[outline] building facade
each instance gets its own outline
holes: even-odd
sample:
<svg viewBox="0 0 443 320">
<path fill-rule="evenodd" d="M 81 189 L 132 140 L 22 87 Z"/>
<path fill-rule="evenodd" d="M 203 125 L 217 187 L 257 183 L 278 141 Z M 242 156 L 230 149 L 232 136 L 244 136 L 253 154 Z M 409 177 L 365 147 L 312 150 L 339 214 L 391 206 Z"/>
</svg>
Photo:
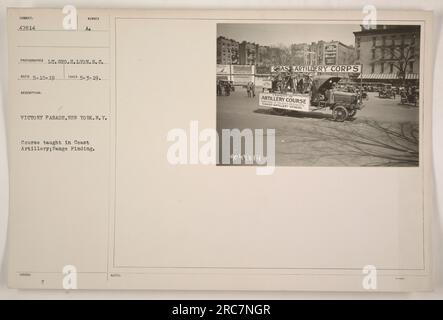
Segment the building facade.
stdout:
<svg viewBox="0 0 443 320">
<path fill-rule="evenodd" d="M 257 61 L 257 51 L 259 46 L 257 44 L 244 41 L 239 44 L 239 63 L 243 65 L 255 65 Z"/>
<path fill-rule="evenodd" d="M 323 62 L 320 64 L 329 65 L 355 64 L 355 57 L 355 47 L 346 45 L 339 41 L 332 41 L 328 42 L 323 42 L 323 50 L 322 55 L 319 60 Z"/>
<path fill-rule="evenodd" d="M 355 51 L 354 47 L 345 45 L 338 41 L 325 42 L 321 40 L 317 42 L 293 44 L 288 47 L 280 46 L 265 46 L 245 41 L 240 42 L 220 36 L 217 39 L 217 64 L 229 65 L 229 64 L 252 65 L 262 66 L 281 65 L 313 65 L 336 64 L 353 64 L 355 61 Z"/>
<path fill-rule="evenodd" d="M 297 44 L 292 44 L 290 48 L 292 59 L 292 64 L 297 65 L 315 65 L 319 64 L 318 58 L 320 53 L 321 55 L 323 50 L 319 48 L 319 43 L 313 42 L 310 44 L 305 43 Z"/>
<path fill-rule="evenodd" d="M 355 48 L 352 46 L 348 46 L 338 41 L 334 41 L 326 42 L 320 39 L 320 41 L 309 44 L 304 43 L 291 45 L 291 49 L 292 61 L 294 65 L 324 65 L 347 64 L 353 64 L 355 61 Z"/>
<path fill-rule="evenodd" d="M 374 80 L 395 80 L 402 78 L 413 80 L 418 79 L 420 64 L 419 53 L 420 55 L 420 26 L 402 25 L 377 25 L 375 28 L 367 29 L 361 25 L 361 31 L 354 32 L 355 38 L 356 55 L 357 63 L 362 64 L 363 72 L 363 79 Z"/>
<path fill-rule="evenodd" d="M 217 39 L 217 64 L 225 64 L 223 65 L 232 64 L 239 64 L 239 44 L 237 41 L 220 36 Z"/>
<path fill-rule="evenodd" d="M 320 41 L 311 43 L 309 51 L 314 52 L 315 56 L 315 65 L 320 65 L 324 64 L 324 45 L 325 41 L 321 40 Z"/>
</svg>

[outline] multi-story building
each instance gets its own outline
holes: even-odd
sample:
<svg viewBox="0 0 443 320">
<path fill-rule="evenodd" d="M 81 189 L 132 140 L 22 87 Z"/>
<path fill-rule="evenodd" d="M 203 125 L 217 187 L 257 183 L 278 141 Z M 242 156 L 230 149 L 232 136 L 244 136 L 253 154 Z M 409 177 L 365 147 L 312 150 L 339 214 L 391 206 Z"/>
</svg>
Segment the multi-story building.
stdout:
<svg viewBox="0 0 443 320">
<path fill-rule="evenodd" d="M 310 50 L 305 52 L 304 61 L 304 65 L 316 65 L 317 63 L 317 55 L 315 51 L 312 51 Z"/>
<path fill-rule="evenodd" d="M 245 41 L 240 42 L 220 36 L 217 39 L 217 64 L 234 64 L 263 66 L 280 65 L 310 65 L 333 64 L 350 64 L 354 63 L 355 57 L 355 52 L 354 47 L 345 45 L 338 41 L 325 42 L 321 40 L 310 44 L 305 43 L 293 44 L 288 47 L 280 46 L 265 46 Z"/>
<path fill-rule="evenodd" d="M 290 48 L 293 64 L 298 65 L 322 65 L 327 64 L 331 65 L 336 64 L 352 64 L 355 60 L 355 50 L 353 46 L 348 46 L 338 41 L 326 42 L 322 40 L 309 44 L 304 43 L 298 44 L 292 44 Z"/>
<path fill-rule="evenodd" d="M 282 57 L 283 53 L 281 48 L 277 47 L 267 46 L 257 45 L 256 50 L 256 57 L 255 64 L 258 66 L 267 66 L 269 67 L 273 65 L 278 65 L 282 64 Z"/>
<path fill-rule="evenodd" d="M 354 32 L 357 63 L 362 64 L 363 72 L 363 79 L 370 80 L 394 80 L 398 79 L 417 80 L 419 75 L 420 33 L 420 26 L 404 25 L 378 25 L 374 28 L 367 29 L 361 25 L 361 31 Z"/>
<path fill-rule="evenodd" d="M 239 64 L 239 44 L 236 40 L 226 38 L 220 35 L 217 39 L 217 64 Z"/>
<path fill-rule="evenodd" d="M 311 64 L 317 65 L 321 65 L 325 63 L 323 62 L 324 56 L 324 43 L 326 43 L 322 40 L 321 40 L 317 42 L 312 42 L 308 50 L 314 53 L 315 53 L 315 61 Z"/>
<path fill-rule="evenodd" d="M 243 65 L 254 65 L 256 64 L 257 56 L 258 45 L 254 43 L 246 42 L 248 41 L 244 41 L 240 43 L 239 48 L 239 63 Z"/>
<path fill-rule="evenodd" d="M 331 41 L 329 42 L 323 42 L 323 46 L 322 55 L 321 59 L 319 59 L 322 63 L 320 64 L 331 65 L 351 64 L 355 63 L 355 48 L 352 46 L 348 46 L 339 41 Z"/>
</svg>

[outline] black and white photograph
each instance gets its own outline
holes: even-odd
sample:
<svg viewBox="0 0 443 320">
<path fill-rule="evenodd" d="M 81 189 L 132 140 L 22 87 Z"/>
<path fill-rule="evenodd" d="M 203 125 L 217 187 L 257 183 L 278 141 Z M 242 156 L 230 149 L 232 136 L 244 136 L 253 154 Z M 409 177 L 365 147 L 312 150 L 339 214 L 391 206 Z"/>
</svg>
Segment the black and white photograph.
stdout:
<svg viewBox="0 0 443 320">
<path fill-rule="evenodd" d="M 159 305 L 161 318 L 188 319 L 235 318 L 250 319 L 283 319 L 296 308 L 284 309 L 277 299 L 433 299 L 443 297 L 442 217 L 438 215 L 438 203 L 442 203 L 441 180 L 443 111 L 438 102 L 442 100 L 443 54 L 443 3 L 417 4 L 409 0 L 387 5 L 380 0 L 364 3 L 315 1 L 292 3 L 237 2 L 226 7 L 204 4 L 132 5 L 118 1 L 110 7 L 74 0 L 69 4 L 54 0 L 52 5 L 0 5 L 5 27 L 0 32 L 5 44 L 2 48 L 4 97 L 0 110 L 0 183 L 0 270 L 0 299 L 173 299 Z"/>
<path fill-rule="evenodd" d="M 266 162 L 266 158 L 272 156 L 276 166 L 358 167 L 362 166 L 385 167 L 414 167 L 419 165 L 420 63 L 420 25 L 390 25 L 267 23 L 218 23 L 217 28 L 217 60 L 216 83 L 217 105 L 217 130 L 219 137 L 224 137 L 219 144 L 220 165 L 259 165 Z M 265 152 L 257 152 L 257 142 L 263 143 Z M 240 139 L 235 148 L 235 138 Z M 257 132 L 263 135 L 257 140 Z M 269 138 L 273 140 L 270 149 Z"/>
</svg>

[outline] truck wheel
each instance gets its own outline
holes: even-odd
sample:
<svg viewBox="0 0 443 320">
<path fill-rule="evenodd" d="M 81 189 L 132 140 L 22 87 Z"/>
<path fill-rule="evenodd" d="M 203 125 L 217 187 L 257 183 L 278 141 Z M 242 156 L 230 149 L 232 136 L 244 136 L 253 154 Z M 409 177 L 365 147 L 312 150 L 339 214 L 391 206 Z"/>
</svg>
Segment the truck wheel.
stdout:
<svg viewBox="0 0 443 320">
<path fill-rule="evenodd" d="M 342 122 L 348 117 L 348 112 L 346 108 L 342 106 L 337 106 L 333 109 L 332 114 L 333 118 L 335 121 Z"/>
</svg>

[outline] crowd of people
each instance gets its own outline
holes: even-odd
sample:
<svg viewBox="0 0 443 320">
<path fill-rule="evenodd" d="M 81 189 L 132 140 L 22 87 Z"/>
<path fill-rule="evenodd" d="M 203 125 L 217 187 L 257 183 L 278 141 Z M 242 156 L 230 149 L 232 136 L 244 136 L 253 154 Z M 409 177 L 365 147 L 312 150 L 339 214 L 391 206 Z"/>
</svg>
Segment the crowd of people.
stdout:
<svg viewBox="0 0 443 320">
<path fill-rule="evenodd" d="M 318 90 L 316 83 L 311 76 L 304 74 L 297 74 L 281 72 L 274 75 L 271 80 L 272 88 L 268 88 L 268 91 L 282 93 L 292 93 L 309 94 L 313 100 L 323 99 L 327 101 L 333 99 L 330 91 L 342 91 L 355 93 L 362 96 L 362 98 L 367 98 L 367 91 L 369 91 L 366 85 L 362 86 L 362 85 L 339 84 L 333 83 L 328 91 L 323 92 L 323 96 L 317 92 Z M 219 79 L 217 82 L 217 96 L 229 96 L 235 89 L 233 81 Z M 397 88 L 393 87 L 393 89 L 400 89 L 396 93 L 406 97 L 409 100 L 413 100 L 413 97 L 417 96 L 418 89 L 414 86 L 409 86 L 405 88 L 403 87 Z M 256 87 L 254 81 L 250 81 L 241 87 L 245 88 L 247 98 L 255 98 L 256 94 Z M 267 89 L 263 88 L 263 92 Z"/>
<path fill-rule="evenodd" d="M 308 75 L 303 74 L 299 74 L 295 75 L 290 73 L 286 73 L 282 72 L 284 73 L 279 73 L 273 76 L 272 81 L 272 91 L 284 93 L 288 92 L 297 93 L 305 93 L 310 94 L 312 89 L 312 78 Z M 234 90 L 234 86 L 232 81 L 217 79 L 217 96 L 229 96 L 232 91 Z M 255 84 L 253 81 L 250 81 L 245 85 L 242 86 L 246 89 L 247 98 L 254 98 L 256 95 L 255 88 Z"/>
<path fill-rule="evenodd" d="M 224 80 L 217 80 L 217 96 L 230 96 L 230 93 L 235 90 L 235 88 L 232 81 Z M 242 86 L 246 89 L 247 97 L 249 98 L 253 98 L 256 96 L 255 89 L 255 84 L 253 81 L 249 81 L 246 85 Z"/>
<path fill-rule="evenodd" d="M 313 84 L 312 79 L 309 75 L 301 74 L 294 75 L 290 73 L 281 73 L 275 74 L 272 80 L 272 91 L 277 92 L 286 93 L 284 92 L 300 93 L 307 94 L 311 93 Z"/>
<path fill-rule="evenodd" d="M 235 91 L 234 86 L 232 81 L 222 80 L 217 80 L 217 96 L 223 96 L 221 95 L 229 96 L 231 92 L 231 91 Z"/>
</svg>

